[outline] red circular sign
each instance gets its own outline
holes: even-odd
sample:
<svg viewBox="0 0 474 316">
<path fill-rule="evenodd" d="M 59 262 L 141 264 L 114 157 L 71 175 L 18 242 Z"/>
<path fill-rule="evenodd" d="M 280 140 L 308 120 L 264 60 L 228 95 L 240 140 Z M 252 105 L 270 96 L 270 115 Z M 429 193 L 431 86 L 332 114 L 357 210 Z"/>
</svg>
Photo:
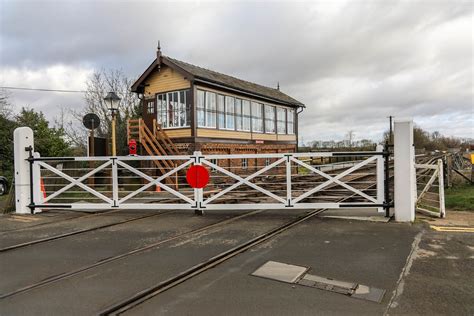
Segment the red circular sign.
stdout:
<svg viewBox="0 0 474 316">
<path fill-rule="evenodd" d="M 188 170 L 186 174 L 186 178 L 189 185 L 193 188 L 203 188 L 208 184 L 209 180 L 209 173 L 207 169 L 201 165 L 192 165 Z"/>
</svg>

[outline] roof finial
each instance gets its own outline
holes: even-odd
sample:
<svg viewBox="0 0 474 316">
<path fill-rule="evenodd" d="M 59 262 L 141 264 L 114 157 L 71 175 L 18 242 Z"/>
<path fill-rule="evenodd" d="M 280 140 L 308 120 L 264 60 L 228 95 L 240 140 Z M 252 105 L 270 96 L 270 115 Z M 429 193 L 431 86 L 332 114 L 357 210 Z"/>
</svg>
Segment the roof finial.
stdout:
<svg viewBox="0 0 474 316">
<path fill-rule="evenodd" d="M 277 85 L 277 90 L 280 90 L 280 85 L 278 80 Z"/>
<path fill-rule="evenodd" d="M 161 49 L 160 40 L 158 40 L 157 53 L 157 58 L 159 62 L 160 60 L 160 58 L 162 54 L 161 53 Z"/>
</svg>

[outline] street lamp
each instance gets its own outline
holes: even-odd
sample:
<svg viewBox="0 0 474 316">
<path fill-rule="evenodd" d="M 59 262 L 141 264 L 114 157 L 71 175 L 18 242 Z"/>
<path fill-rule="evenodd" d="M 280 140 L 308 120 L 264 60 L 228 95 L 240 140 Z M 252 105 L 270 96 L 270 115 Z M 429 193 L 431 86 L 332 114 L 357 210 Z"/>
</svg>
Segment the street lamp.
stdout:
<svg viewBox="0 0 474 316">
<path fill-rule="evenodd" d="M 116 124 L 115 117 L 117 111 L 118 113 L 118 108 L 121 98 L 117 96 L 116 92 L 110 91 L 104 99 L 105 102 L 108 109 L 111 111 L 112 115 L 112 128 L 111 126 L 112 132 L 112 156 L 116 156 L 116 137 L 115 128 Z"/>
</svg>

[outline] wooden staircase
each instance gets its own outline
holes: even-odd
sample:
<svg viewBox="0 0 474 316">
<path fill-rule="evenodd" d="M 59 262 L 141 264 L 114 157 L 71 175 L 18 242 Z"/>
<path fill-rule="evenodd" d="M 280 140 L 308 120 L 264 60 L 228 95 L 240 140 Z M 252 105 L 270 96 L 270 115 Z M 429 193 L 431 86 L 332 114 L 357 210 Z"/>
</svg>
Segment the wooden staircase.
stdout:
<svg viewBox="0 0 474 316">
<path fill-rule="evenodd" d="M 164 130 L 162 130 L 160 124 L 157 124 L 156 120 L 153 120 L 153 132 L 149 129 L 141 118 L 137 119 L 130 119 L 127 123 L 127 143 L 129 143 L 131 139 L 135 139 L 145 150 L 150 156 L 156 156 L 179 155 L 181 154 L 175 144 L 173 143 Z M 162 175 L 176 167 L 172 161 L 164 160 L 152 160 Z M 171 177 L 167 177 L 165 181 L 169 184 L 173 184 Z"/>
</svg>

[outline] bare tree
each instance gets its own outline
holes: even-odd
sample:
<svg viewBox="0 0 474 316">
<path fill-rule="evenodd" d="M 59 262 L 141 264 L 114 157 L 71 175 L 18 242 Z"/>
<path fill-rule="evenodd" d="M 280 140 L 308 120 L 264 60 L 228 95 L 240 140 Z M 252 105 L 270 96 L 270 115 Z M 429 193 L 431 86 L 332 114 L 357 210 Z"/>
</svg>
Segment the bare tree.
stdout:
<svg viewBox="0 0 474 316">
<path fill-rule="evenodd" d="M 135 93 L 131 93 L 131 87 L 135 79 L 128 78 L 121 70 L 102 70 L 93 73 L 87 82 L 85 96 L 86 106 L 78 110 L 72 110 L 71 114 L 77 121 L 81 122 L 84 115 L 88 113 L 96 113 L 102 122 L 96 131 L 96 136 L 108 137 L 110 132 L 111 120 L 111 114 L 103 99 L 109 91 L 114 91 L 121 99 L 117 115 L 117 148 L 119 153 L 123 153 L 127 146 L 126 141 L 126 121 L 130 118 L 140 116 L 139 100 Z M 64 128 L 69 136 L 76 128 L 74 124 L 70 124 Z M 83 145 L 86 143 L 87 135 L 86 133 L 81 141 Z"/>
<path fill-rule="evenodd" d="M 71 144 L 74 149 L 74 154 L 79 155 L 83 155 L 87 154 L 87 139 L 89 132 L 83 127 L 82 122 L 76 120 L 74 116 L 72 116 L 71 111 L 62 107 L 61 106 L 59 114 L 55 117 L 54 122 L 54 127 L 61 129 L 64 133 L 66 140 Z"/>
<path fill-rule="evenodd" d="M 6 118 L 11 118 L 13 113 L 11 104 L 9 102 L 9 93 L 4 89 L 0 89 L 0 115 Z"/>
<path fill-rule="evenodd" d="M 354 138 L 354 134 L 355 134 L 353 130 L 349 130 L 347 134 L 347 139 L 349 143 L 349 147 L 352 147 L 353 140 Z"/>
</svg>

